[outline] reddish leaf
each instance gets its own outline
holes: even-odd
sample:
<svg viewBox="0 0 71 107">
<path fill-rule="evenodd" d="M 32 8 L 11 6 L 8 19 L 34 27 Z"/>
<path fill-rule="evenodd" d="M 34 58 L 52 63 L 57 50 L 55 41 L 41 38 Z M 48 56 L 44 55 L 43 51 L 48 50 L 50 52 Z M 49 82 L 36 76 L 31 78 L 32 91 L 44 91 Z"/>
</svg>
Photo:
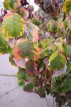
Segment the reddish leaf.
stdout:
<svg viewBox="0 0 71 107">
<path fill-rule="evenodd" d="M 31 60 L 27 62 L 26 65 L 27 72 L 30 74 L 37 75 L 38 74 L 37 65 L 33 60 Z"/>
</svg>

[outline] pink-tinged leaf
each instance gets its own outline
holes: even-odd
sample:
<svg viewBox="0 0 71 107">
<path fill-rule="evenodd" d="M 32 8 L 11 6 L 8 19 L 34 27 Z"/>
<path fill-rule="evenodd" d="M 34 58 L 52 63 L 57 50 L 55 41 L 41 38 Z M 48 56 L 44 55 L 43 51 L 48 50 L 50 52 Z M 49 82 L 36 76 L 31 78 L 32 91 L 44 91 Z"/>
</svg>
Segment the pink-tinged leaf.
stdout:
<svg viewBox="0 0 71 107">
<path fill-rule="evenodd" d="M 36 42 L 39 40 L 39 35 L 38 34 L 39 28 L 32 23 L 30 22 L 28 22 L 25 29 L 26 29 L 27 33 L 26 33 L 29 40 L 33 40 L 31 41 Z"/>
<path fill-rule="evenodd" d="M 19 61 L 21 58 L 19 53 L 19 49 L 16 47 L 14 50 L 14 58 Z"/>
<path fill-rule="evenodd" d="M 19 50 L 18 45 L 22 42 L 26 41 L 27 40 L 20 38 L 22 39 L 18 39 L 16 42 L 16 45 L 14 49 L 14 61 L 17 66 L 23 68 L 25 68 L 26 61 L 27 59 L 22 58 L 21 55 L 22 51 Z"/>
<path fill-rule="evenodd" d="M 35 42 L 39 40 L 39 37 L 38 33 L 39 29 L 36 25 L 33 31 L 33 42 Z"/>
<path fill-rule="evenodd" d="M 28 41 L 25 39 L 21 38 L 16 41 L 16 46 L 18 46 L 21 42 Z"/>
<path fill-rule="evenodd" d="M 20 0 L 17 0 L 18 6 L 21 6 Z"/>
<path fill-rule="evenodd" d="M 22 68 L 26 68 L 25 67 L 27 59 L 20 58 L 22 59 L 18 60 L 17 61 L 14 57 L 14 61 L 16 65 L 17 66 Z"/>
</svg>

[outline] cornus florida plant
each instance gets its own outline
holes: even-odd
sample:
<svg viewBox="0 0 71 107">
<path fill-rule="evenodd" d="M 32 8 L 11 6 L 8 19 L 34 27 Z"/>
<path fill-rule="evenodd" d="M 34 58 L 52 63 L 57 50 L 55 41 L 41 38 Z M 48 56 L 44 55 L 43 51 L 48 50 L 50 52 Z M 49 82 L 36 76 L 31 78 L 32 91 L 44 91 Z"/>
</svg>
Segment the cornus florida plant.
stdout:
<svg viewBox="0 0 71 107">
<path fill-rule="evenodd" d="M 27 2 L 27 0 L 4 0 L 4 9 L 2 9 L 3 13 L 5 13 L 0 16 L 1 21 L 0 22 L 0 48 L 0 53 L 4 54 L 5 53 L 9 53 L 10 55 L 9 59 L 11 63 L 12 64 L 18 67 L 18 71 L 17 75 L 18 79 L 18 84 L 23 86 L 25 91 L 34 92 L 38 93 L 41 97 L 45 96 L 45 93 L 51 93 L 56 96 L 59 103 L 60 105 L 62 100 L 59 99 L 64 98 L 64 102 L 69 100 L 71 97 L 71 0 L 34 0 L 34 1 L 39 7 L 38 11 L 34 12 L 34 7 Z"/>
</svg>

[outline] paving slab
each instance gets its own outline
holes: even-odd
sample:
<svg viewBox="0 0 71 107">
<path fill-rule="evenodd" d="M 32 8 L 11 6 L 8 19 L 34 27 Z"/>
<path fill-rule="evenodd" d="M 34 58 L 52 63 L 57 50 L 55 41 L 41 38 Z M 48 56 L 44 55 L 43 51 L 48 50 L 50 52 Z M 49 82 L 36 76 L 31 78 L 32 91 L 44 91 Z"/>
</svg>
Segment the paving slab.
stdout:
<svg viewBox="0 0 71 107">
<path fill-rule="evenodd" d="M 54 97 L 50 94 L 46 96 L 47 107 L 57 107 L 57 104 Z"/>
<path fill-rule="evenodd" d="M 1 75 L 5 74 L 8 75 L 6 74 L 11 75 L 16 75 L 17 71 L 18 71 L 17 67 L 11 65 L 9 61 L 9 55 L 7 54 L 3 55 L 0 55 L 0 73 Z"/>
<path fill-rule="evenodd" d="M 8 92 L 13 90 L 17 88 L 18 86 L 18 81 L 16 77 L 13 77 L 9 76 L 11 77 L 7 76 L 0 76 L 0 96 L 4 96 L 3 95 L 8 93 Z"/>
<path fill-rule="evenodd" d="M 47 107 L 47 104 L 45 99 L 39 97 L 37 94 L 24 92 L 22 89 L 23 88 L 17 88 L 17 89 L 4 96 L 0 98 L 0 107 Z"/>
</svg>

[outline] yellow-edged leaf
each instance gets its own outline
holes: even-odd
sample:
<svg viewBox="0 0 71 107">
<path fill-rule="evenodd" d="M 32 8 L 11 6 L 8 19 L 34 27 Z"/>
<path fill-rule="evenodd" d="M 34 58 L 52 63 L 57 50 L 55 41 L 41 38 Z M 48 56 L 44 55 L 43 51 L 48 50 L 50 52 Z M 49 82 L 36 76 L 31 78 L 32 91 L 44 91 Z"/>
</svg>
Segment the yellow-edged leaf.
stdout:
<svg viewBox="0 0 71 107">
<path fill-rule="evenodd" d="M 16 37 L 22 36 L 22 35 L 24 32 L 24 21 L 20 15 L 16 13 L 11 13 L 7 14 L 4 18 L 2 25 L 2 27 L 4 31 L 6 39 L 7 38 L 18 38 Z"/>
</svg>

